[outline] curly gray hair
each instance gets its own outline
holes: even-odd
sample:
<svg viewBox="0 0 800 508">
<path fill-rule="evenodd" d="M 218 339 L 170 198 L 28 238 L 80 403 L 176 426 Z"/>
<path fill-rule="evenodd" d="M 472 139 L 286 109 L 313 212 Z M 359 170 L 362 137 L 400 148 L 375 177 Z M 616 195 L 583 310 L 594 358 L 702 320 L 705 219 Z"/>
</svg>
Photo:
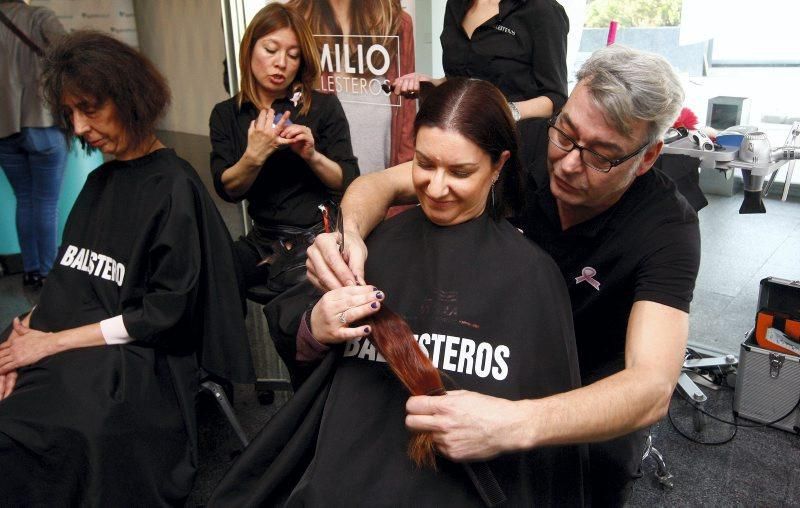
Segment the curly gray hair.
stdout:
<svg viewBox="0 0 800 508">
<path fill-rule="evenodd" d="M 632 134 L 632 121 L 641 120 L 649 123 L 647 141 L 652 144 L 661 138 L 679 114 L 684 100 L 684 92 L 679 80 L 672 67 L 662 56 L 614 44 L 594 52 L 577 73 L 578 83 L 586 86 L 595 103 L 608 114 L 610 124 L 627 137 Z"/>
</svg>

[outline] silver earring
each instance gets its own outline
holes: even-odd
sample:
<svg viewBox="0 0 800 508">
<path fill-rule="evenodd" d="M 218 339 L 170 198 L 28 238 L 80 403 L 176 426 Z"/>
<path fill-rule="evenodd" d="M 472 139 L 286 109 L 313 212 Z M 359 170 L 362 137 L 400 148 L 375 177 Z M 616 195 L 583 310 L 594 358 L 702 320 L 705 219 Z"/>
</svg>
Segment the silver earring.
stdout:
<svg viewBox="0 0 800 508">
<path fill-rule="evenodd" d="M 496 208 L 495 207 L 495 191 L 494 193 L 495 187 L 495 182 L 492 182 L 491 189 L 491 195 L 492 209 Z"/>
</svg>

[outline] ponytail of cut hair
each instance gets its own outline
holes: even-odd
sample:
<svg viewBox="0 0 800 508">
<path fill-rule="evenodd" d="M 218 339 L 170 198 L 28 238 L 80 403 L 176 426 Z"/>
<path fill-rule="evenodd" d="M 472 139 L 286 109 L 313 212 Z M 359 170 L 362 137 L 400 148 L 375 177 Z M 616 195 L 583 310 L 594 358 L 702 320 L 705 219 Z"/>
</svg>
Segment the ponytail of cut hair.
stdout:
<svg viewBox="0 0 800 508">
<path fill-rule="evenodd" d="M 383 305 L 380 310 L 369 319 L 372 332 L 370 339 L 372 343 L 387 362 L 391 370 L 412 395 L 442 395 L 446 393 L 440 373 L 420 348 L 409 326 L 403 318 Z M 426 466 L 436 470 L 436 463 L 434 446 L 432 435 L 427 432 L 414 434 L 409 442 L 408 455 L 418 467 Z"/>
</svg>

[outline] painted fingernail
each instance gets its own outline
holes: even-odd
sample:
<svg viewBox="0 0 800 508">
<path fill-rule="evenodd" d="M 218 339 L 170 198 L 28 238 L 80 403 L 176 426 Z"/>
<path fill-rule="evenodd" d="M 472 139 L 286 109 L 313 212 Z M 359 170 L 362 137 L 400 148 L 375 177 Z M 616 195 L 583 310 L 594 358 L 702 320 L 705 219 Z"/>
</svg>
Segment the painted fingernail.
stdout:
<svg viewBox="0 0 800 508">
<path fill-rule="evenodd" d="M 373 286 L 372 285 L 372 290 L 375 291 L 377 291 L 377 287 Z"/>
<path fill-rule="evenodd" d="M 378 308 L 378 304 L 377 302 L 373 302 L 372 304 L 371 302 L 371 308 L 376 309 Z"/>
<path fill-rule="evenodd" d="M 380 291 L 378 291 L 375 296 L 378 300 L 382 300 L 384 298 L 384 294 Z"/>
<path fill-rule="evenodd" d="M 371 331 L 370 327 L 368 326 L 366 327 L 364 327 L 363 331 L 365 334 L 369 334 Z"/>
</svg>

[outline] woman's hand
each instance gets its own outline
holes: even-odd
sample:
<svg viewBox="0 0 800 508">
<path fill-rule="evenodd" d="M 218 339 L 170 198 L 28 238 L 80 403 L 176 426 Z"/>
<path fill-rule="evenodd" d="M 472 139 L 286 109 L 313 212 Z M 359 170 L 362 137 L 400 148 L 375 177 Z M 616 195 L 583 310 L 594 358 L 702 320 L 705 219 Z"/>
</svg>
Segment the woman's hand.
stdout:
<svg viewBox="0 0 800 508">
<path fill-rule="evenodd" d="M 270 107 L 269 111 L 261 110 L 257 118 L 251 122 L 248 131 L 248 142 L 244 156 L 254 165 L 259 166 L 263 165 L 267 158 L 278 149 L 281 145 L 285 144 L 280 137 L 281 130 L 284 130 L 284 126 L 290 115 L 289 111 L 284 112 L 282 116 L 275 123 L 275 112 Z"/>
<path fill-rule="evenodd" d="M 54 349 L 53 334 L 31 329 L 20 322 L 16 317 L 13 322 L 13 330 L 8 340 L 0 345 L 0 375 L 6 375 L 15 371 L 19 368 L 32 364 L 53 353 Z"/>
<path fill-rule="evenodd" d="M 312 131 L 306 126 L 297 124 L 293 124 L 283 128 L 280 132 L 280 144 L 288 144 L 292 151 L 309 163 L 316 154 L 315 143 Z"/>
<path fill-rule="evenodd" d="M 16 370 L 4 374 L 0 374 L 0 401 L 10 396 L 15 386 L 18 375 Z"/>
<path fill-rule="evenodd" d="M 420 88 L 420 82 L 424 81 L 427 82 L 431 82 L 437 84 L 435 80 L 430 76 L 422 73 L 410 73 L 396 78 L 392 84 L 392 92 L 397 95 L 419 94 Z"/>
<path fill-rule="evenodd" d="M 311 312 L 311 331 L 316 340 L 323 344 L 333 344 L 359 338 L 370 333 L 371 329 L 367 326 L 348 326 L 380 310 L 380 301 L 386 297 L 382 292 L 371 286 L 347 286 L 327 292 L 314 307 Z"/>
</svg>

